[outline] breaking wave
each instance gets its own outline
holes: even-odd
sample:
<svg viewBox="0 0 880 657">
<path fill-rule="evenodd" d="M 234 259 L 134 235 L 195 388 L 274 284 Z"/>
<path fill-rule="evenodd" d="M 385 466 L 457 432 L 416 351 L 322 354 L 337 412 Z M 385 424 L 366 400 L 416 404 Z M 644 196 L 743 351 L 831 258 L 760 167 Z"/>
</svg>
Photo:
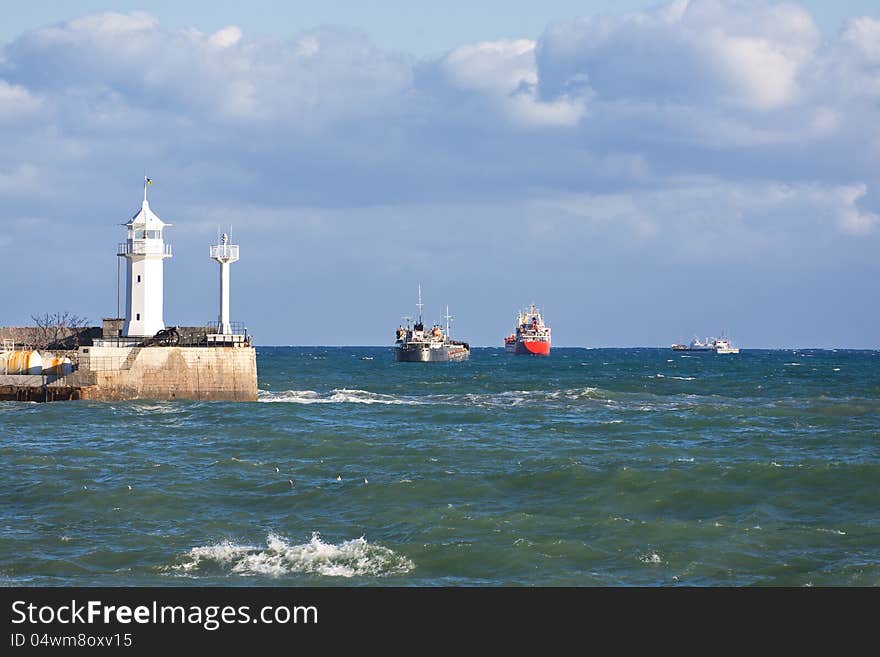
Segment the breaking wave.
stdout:
<svg viewBox="0 0 880 657">
<path fill-rule="evenodd" d="M 639 556 L 639 561 L 646 564 L 660 564 L 664 562 L 661 555 L 655 552 L 650 553 Z"/>
<path fill-rule="evenodd" d="M 322 394 L 312 390 L 258 391 L 258 401 L 270 403 L 288 403 L 311 404 L 343 403 L 410 405 L 430 404 L 449 405 L 508 406 L 532 403 L 542 404 L 556 401 L 605 400 L 607 393 L 593 387 L 552 391 L 538 391 L 516 390 L 482 394 L 442 394 L 398 396 L 353 389 L 334 389 L 328 393 Z"/>
<path fill-rule="evenodd" d="M 312 390 L 291 390 L 278 392 L 258 391 L 258 402 L 280 402 L 305 404 L 328 403 L 392 404 L 413 404 L 422 403 L 415 399 L 398 397 L 354 389 L 333 389 L 329 394 L 322 395 Z"/>
<path fill-rule="evenodd" d="M 312 390 L 258 391 L 258 401 L 269 403 L 318 404 L 334 404 L 423 405 L 490 408 L 533 407 L 569 409 L 574 408 L 614 407 L 623 410 L 651 411 L 656 410 L 679 410 L 704 405 L 725 407 L 734 401 L 717 395 L 666 395 L 637 391 L 613 391 L 596 387 L 585 387 L 551 390 L 512 390 L 476 393 L 442 394 L 386 394 L 356 389 L 339 388 L 323 393 Z M 694 381 L 698 377 L 666 375 L 656 375 L 664 378 L 685 381 Z"/>
<path fill-rule="evenodd" d="M 171 566 L 169 570 L 188 575 L 208 574 L 218 570 L 237 575 L 278 577 L 291 574 L 314 574 L 331 577 L 347 577 L 368 576 L 381 577 L 407 573 L 415 567 L 412 561 L 384 547 L 368 543 L 363 537 L 337 544 L 325 543 L 316 532 L 308 543 L 293 545 L 283 538 L 270 533 L 264 547 L 240 545 L 227 541 L 215 545 L 194 547 L 180 559 L 180 563 Z"/>
<path fill-rule="evenodd" d="M 322 393 L 311 390 L 258 391 L 258 401 L 270 403 L 319 404 L 348 403 L 355 404 L 404 405 L 423 405 L 490 408 L 533 407 L 569 409 L 574 407 L 603 408 L 613 407 L 622 410 L 648 411 L 689 409 L 696 406 L 726 406 L 735 401 L 724 397 L 692 394 L 664 395 L 638 391 L 614 391 L 592 386 L 552 390 L 512 390 L 477 393 L 441 394 L 411 394 L 401 395 L 377 393 L 364 390 L 340 388 Z M 692 381 L 698 377 L 667 375 L 663 378 Z"/>
</svg>

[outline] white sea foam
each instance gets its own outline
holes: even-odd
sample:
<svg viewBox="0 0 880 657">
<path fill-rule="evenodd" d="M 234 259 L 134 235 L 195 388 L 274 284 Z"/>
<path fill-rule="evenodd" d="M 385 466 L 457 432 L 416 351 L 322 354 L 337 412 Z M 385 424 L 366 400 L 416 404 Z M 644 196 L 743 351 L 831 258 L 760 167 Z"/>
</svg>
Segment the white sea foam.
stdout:
<svg viewBox="0 0 880 657">
<path fill-rule="evenodd" d="M 333 389 L 328 395 L 323 395 L 311 390 L 290 390 L 277 392 L 259 391 L 258 396 L 258 402 L 276 402 L 305 404 L 328 403 L 393 404 L 413 404 L 424 403 L 414 398 L 403 398 L 361 390 L 341 388 L 343 389 Z"/>
<path fill-rule="evenodd" d="M 334 389 L 330 397 L 330 401 L 336 403 L 344 402 L 351 403 L 374 404 L 415 404 L 422 403 L 417 400 L 402 398 L 355 389 L 351 390 L 343 388 L 344 389 Z"/>
<path fill-rule="evenodd" d="M 385 547 L 368 543 L 364 537 L 335 544 L 324 542 L 316 532 L 308 543 L 292 545 L 284 538 L 271 534 L 267 537 L 266 547 L 240 545 L 227 541 L 214 545 L 191 548 L 170 570 L 193 575 L 210 568 L 220 568 L 232 574 L 246 576 L 260 575 L 274 577 L 297 573 L 314 574 L 331 577 L 345 577 L 368 576 L 381 577 L 409 572 L 415 567 L 413 562 Z"/>
<path fill-rule="evenodd" d="M 246 459 L 242 459 L 232 456 L 234 457 L 230 457 L 231 461 L 240 463 L 244 463 L 258 467 L 266 464 L 262 461 L 251 461 Z M 214 463 L 219 463 L 218 461 Z"/>
<path fill-rule="evenodd" d="M 260 390 L 258 393 L 258 401 L 263 402 L 282 402 L 308 404 L 315 403 L 319 403 L 321 399 L 317 392 L 309 390 L 292 390 L 277 392 L 264 391 Z"/>
<path fill-rule="evenodd" d="M 783 365 L 788 366 L 802 366 L 802 364 L 798 362 L 789 362 L 791 363 L 786 363 Z"/>
<path fill-rule="evenodd" d="M 659 564 L 663 562 L 661 556 L 657 553 L 652 553 L 639 556 L 639 560 L 643 563 L 650 564 Z"/>
<path fill-rule="evenodd" d="M 153 416 L 167 414 L 175 414 L 180 412 L 179 406 L 173 402 L 149 402 L 140 400 L 134 402 L 131 406 L 131 410 L 138 415 L 148 415 Z"/>
<path fill-rule="evenodd" d="M 597 387 L 587 387 L 585 388 L 569 390 L 565 394 L 571 398 L 575 398 L 600 399 L 604 398 L 604 394 L 596 394 L 599 393 L 603 393 Z"/>
<path fill-rule="evenodd" d="M 553 390 L 511 390 L 480 394 L 471 393 L 461 394 L 401 395 L 390 395 L 355 389 L 339 388 L 324 394 L 311 390 L 258 391 L 258 401 L 272 403 L 321 404 L 336 403 L 382 404 L 395 405 L 425 405 L 507 407 L 528 404 L 543 404 L 549 402 L 579 401 L 583 399 L 607 401 L 607 392 L 594 387 Z"/>
<path fill-rule="evenodd" d="M 842 368 L 836 367 L 832 369 L 834 370 L 833 371 L 837 372 L 842 370 L 840 369 Z"/>
</svg>

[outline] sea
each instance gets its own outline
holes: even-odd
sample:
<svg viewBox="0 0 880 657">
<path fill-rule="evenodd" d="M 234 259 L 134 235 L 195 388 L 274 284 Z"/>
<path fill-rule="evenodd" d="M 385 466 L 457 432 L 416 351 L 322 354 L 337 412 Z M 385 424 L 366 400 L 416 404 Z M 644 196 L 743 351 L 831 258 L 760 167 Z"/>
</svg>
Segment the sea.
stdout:
<svg viewBox="0 0 880 657">
<path fill-rule="evenodd" d="M 467 586 L 614 587 L 879 586 L 880 577 L 880 352 L 837 350 L 743 350 L 739 355 L 675 352 L 669 349 L 556 349 L 546 358 L 511 356 L 496 348 L 475 348 L 463 363 L 395 363 L 391 347 L 258 347 L 259 402 L 0 402 L 0 586 Z"/>
</svg>

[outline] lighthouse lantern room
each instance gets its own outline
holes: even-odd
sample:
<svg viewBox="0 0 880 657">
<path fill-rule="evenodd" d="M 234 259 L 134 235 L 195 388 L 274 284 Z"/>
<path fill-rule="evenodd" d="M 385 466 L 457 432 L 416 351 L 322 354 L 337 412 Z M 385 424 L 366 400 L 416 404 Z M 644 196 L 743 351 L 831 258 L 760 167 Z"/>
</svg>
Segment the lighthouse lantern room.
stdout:
<svg viewBox="0 0 880 657">
<path fill-rule="evenodd" d="M 127 282 L 126 311 L 123 335 L 127 337 L 153 336 L 165 327 L 163 316 L 163 261 L 172 256 L 171 245 L 164 242 L 163 229 L 171 225 L 164 222 L 151 210 L 147 198 L 147 188 L 153 181 L 145 177 L 142 207 L 126 225 L 128 232 L 126 241 L 119 244 L 117 255 L 127 260 Z"/>
</svg>

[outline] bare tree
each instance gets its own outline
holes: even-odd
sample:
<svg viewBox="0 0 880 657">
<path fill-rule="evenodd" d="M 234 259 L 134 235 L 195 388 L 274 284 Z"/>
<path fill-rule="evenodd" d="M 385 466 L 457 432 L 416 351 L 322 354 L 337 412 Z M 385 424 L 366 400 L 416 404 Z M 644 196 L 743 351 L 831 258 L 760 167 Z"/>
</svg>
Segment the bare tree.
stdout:
<svg viewBox="0 0 880 657">
<path fill-rule="evenodd" d="M 88 326 L 88 319 L 66 311 L 61 312 L 46 313 L 41 316 L 31 315 L 36 327 L 34 345 L 38 349 L 49 349 L 68 348 L 72 346 L 78 346 L 79 340 L 79 332 Z"/>
</svg>

